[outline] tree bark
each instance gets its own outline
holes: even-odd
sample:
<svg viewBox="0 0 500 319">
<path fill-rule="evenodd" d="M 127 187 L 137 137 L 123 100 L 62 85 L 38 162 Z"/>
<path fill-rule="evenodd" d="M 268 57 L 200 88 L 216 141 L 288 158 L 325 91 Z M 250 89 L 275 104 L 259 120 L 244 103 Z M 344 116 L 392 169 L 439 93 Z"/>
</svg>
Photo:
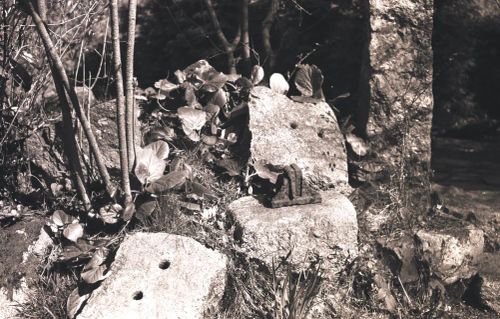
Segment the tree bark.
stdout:
<svg viewBox="0 0 500 319">
<path fill-rule="evenodd" d="M 122 189 L 125 195 L 125 203 L 127 204 L 132 201 L 129 178 L 129 170 L 127 146 L 126 126 L 126 122 L 122 70 L 122 66 L 120 50 L 118 4 L 118 0 L 109 0 L 110 8 L 110 14 L 111 18 L 113 51 L 114 71 L 115 76 L 117 99 L 116 97 L 118 137 L 119 141 L 119 149 L 121 172 Z"/>
<path fill-rule="evenodd" d="M 265 56 L 266 61 L 265 65 L 268 73 L 272 73 L 275 63 L 275 54 L 272 48 L 271 39 L 271 30 L 275 17 L 277 10 L 278 10 L 279 0 L 270 0 L 270 4 L 268 12 L 265 18 L 262 23 L 262 34 L 263 46 L 265 51 L 266 57 Z"/>
<path fill-rule="evenodd" d="M 243 71 L 242 74 L 247 77 L 250 77 L 251 67 L 251 52 L 250 48 L 249 25 L 249 0 L 241 0 L 242 10 L 241 16 L 242 42 Z"/>
<path fill-rule="evenodd" d="M 216 14 L 215 10 L 213 6 L 212 0 L 204 0 L 207 7 L 211 21 L 215 30 L 217 36 L 223 47 L 228 59 L 228 70 L 230 74 L 236 74 L 236 67 L 235 63 L 234 52 L 236 48 L 240 42 L 241 36 L 241 23 L 239 26 L 236 34 L 232 42 L 229 42 L 224 34 Z"/>
<path fill-rule="evenodd" d="M 129 172 L 131 171 L 135 160 L 135 134 L 134 129 L 135 129 L 134 90 L 133 76 L 134 74 L 134 59 L 135 37 L 137 2 L 136 0 L 129 0 L 128 27 L 127 47 L 126 64 L 126 77 L 125 81 L 126 93 L 126 125 L 127 137 L 128 165 Z"/>
<path fill-rule="evenodd" d="M 27 9 L 35 24 L 37 30 L 42 40 L 46 53 L 52 64 L 52 68 L 60 82 L 69 96 L 74 109 L 81 123 L 89 143 L 90 148 L 96 160 L 97 165 L 107 192 L 110 197 L 114 197 L 114 188 L 111 183 L 108 171 L 102 159 L 102 155 L 99 149 L 97 142 L 93 133 L 89 122 L 82 110 L 79 103 L 78 98 L 74 89 L 71 85 L 61 60 L 56 50 L 45 25 L 36 11 L 32 2 L 24 0 L 21 2 Z"/>
</svg>

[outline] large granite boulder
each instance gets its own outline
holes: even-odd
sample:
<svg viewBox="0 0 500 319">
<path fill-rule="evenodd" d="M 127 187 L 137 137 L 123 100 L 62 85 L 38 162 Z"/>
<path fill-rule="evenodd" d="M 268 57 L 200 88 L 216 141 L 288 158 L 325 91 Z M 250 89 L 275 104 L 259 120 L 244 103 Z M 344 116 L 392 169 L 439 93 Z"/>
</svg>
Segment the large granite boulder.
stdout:
<svg viewBox="0 0 500 319">
<path fill-rule="evenodd" d="M 288 261 L 299 266 L 307 266 L 310 258 L 318 257 L 322 259 L 324 268 L 330 270 L 338 270 L 341 263 L 347 255 L 354 256 L 357 252 L 357 242 L 358 228 L 355 208 L 347 198 L 333 191 L 321 192 L 322 202 L 317 204 L 301 205 L 271 209 L 264 206 L 255 197 L 243 197 L 230 204 L 229 209 L 237 225 L 234 234 L 235 238 L 240 244 L 242 249 L 249 257 L 262 260 L 269 266 L 280 261 L 290 253 Z"/>
<path fill-rule="evenodd" d="M 92 294 L 83 310 L 77 318 L 81 319 L 88 318 L 96 319 L 101 318 L 111 319 L 134 318 L 178 318 L 193 319 L 214 317 L 218 308 L 218 304 L 224 292 L 226 280 L 226 267 L 227 259 L 223 254 L 205 247 L 193 239 L 181 236 L 163 233 L 136 233 L 125 238 L 118 251 L 110 270 L 111 275 Z"/>
<path fill-rule="evenodd" d="M 331 108 L 327 103 L 321 102 L 316 104 L 295 102 L 284 95 L 276 93 L 266 87 L 258 86 L 253 89 L 250 95 L 249 110 L 249 127 L 251 134 L 251 141 L 250 152 L 253 160 L 275 165 L 282 165 L 297 164 L 303 172 L 306 179 L 311 183 L 322 186 L 337 186 L 341 187 L 347 184 L 348 180 L 347 167 L 347 159 L 343 135 L 340 131 L 336 118 Z"/>
</svg>

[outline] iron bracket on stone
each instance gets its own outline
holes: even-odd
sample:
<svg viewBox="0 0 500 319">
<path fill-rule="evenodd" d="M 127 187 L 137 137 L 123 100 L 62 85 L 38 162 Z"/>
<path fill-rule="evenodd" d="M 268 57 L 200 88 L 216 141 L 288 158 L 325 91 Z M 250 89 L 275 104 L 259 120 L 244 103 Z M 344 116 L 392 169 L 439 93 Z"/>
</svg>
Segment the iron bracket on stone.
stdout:
<svg viewBox="0 0 500 319">
<path fill-rule="evenodd" d="M 318 192 L 308 188 L 307 187 L 304 182 L 302 172 L 296 164 L 292 164 L 284 167 L 283 172 L 278 178 L 277 186 L 278 190 L 274 196 L 270 199 L 268 203 L 271 208 L 276 208 L 288 206 L 312 204 L 321 202 L 321 196 Z"/>
</svg>

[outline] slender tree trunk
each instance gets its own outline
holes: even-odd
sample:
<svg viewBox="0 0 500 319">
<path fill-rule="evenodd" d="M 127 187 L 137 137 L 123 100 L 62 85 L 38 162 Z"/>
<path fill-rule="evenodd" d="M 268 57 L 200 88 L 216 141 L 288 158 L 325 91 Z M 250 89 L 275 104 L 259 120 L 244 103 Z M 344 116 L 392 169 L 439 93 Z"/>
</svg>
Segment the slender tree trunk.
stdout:
<svg viewBox="0 0 500 319">
<path fill-rule="evenodd" d="M 229 74 L 235 74 L 237 73 L 236 62 L 234 54 L 234 50 L 228 50 L 230 51 L 226 51 L 227 60 L 228 70 Z"/>
<path fill-rule="evenodd" d="M 61 109 L 63 120 L 63 136 L 62 136 L 64 151 L 68 161 L 70 173 L 78 195 L 84 204 L 84 207 L 88 212 L 91 208 L 91 203 L 86 190 L 85 184 L 83 180 L 83 172 L 79 152 L 77 146 L 73 124 L 73 119 L 71 113 L 71 109 L 65 93 L 64 87 L 61 80 L 56 71 L 50 58 L 49 54 L 46 54 L 50 66 L 51 72 L 58 97 L 61 105 Z M 45 0 L 37 0 L 38 11 L 41 19 L 45 24 L 47 21 L 47 6 Z"/>
<path fill-rule="evenodd" d="M 234 52 L 236 48 L 240 42 L 241 38 L 241 23 L 239 24 L 237 32 L 232 42 L 228 41 L 221 27 L 218 19 L 213 5 L 212 0 L 204 0 L 207 7 L 211 21 L 215 30 L 217 36 L 223 47 L 228 60 L 228 70 L 230 74 L 236 74 L 236 68 L 235 63 Z"/>
<path fill-rule="evenodd" d="M 277 10 L 278 10 L 279 0 L 270 0 L 270 6 L 267 14 L 265 18 L 262 23 L 262 35 L 263 45 L 265 52 L 266 66 L 268 73 L 272 73 L 275 63 L 275 54 L 272 48 L 271 39 L 271 30 L 275 17 Z"/>
<path fill-rule="evenodd" d="M 106 188 L 107 193 L 113 198 L 115 190 L 111 183 L 109 174 L 105 165 L 104 166 L 103 158 L 92 130 L 90 123 L 81 108 L 78 98 L 74 89 L 71 85 L 61 60 L 57 52 L 46 28 L 43 22 L 30 1 L 24 0 L 21 2 L 26 5 L 27 9 L 35 24 L 38 32 L 41 38 L 46 51 L 49 56 L 58 75 L 65 89 L 69 96 L 74 109 L 81 124 L 98 167 L 101 177 Z"/>
<path fill-rule="evenodd" d="M 126 121 L 127 143 L 129 171 L 131 171 L 135 160 L 135 136 L 134 128 L 135 130 L 134 89 L 133 77 L 134 73 L 134 59 L 135 37 L 137 2 L 136 0 L 129 0 L 128 29 L 127 47 L 126 66 L 126 77 L 125 81 L 126 91 Z"/>
<path fill-rule="evenodd" d="M 122 66 L 120 48 L 120 43 L 118 5 L 118 0 L 109 0 L 110 8 L 110 14 L 111 18 L 113 51 L 114 68 L 117 96 L 116 100 L 117 112 L 117 120 L 119 144 L 119 149 L 121 169 L 121 174 L 122 188 L 125 195 L 125 203 L 127 204 L 132 201 L 129 178 L 129 171 L 127 145 L 126 126 L 126 120 L 124 94 L 122 71 Z"/>
<path fill-rule="evenodd" d="M 242 9 L 241 18 L 242 40 L 242 44 L 243 70 L 242 74 L 247 77 L 249 77 L 251 72 L 251 52 L 250 48 L 249 25 L 249 0 L 241 0 Z"/>
</svg>

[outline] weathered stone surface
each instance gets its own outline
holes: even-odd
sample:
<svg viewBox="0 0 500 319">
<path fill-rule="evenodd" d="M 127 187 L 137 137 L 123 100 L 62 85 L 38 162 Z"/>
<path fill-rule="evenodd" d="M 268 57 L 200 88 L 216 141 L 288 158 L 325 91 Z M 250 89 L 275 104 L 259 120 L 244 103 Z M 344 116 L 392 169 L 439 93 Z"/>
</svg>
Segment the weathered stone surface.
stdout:
<svg viewBox="0 0 500 319">
<path fill-rule="evenodd" d="M 136 233 L 125 238 L 118 251 L 115 260 L 110 269 L 111 274 L 91 296 L 78 318 L 80 319 L 89 318 L 95 319 L 100 318 L 112 319 L 133 318 L 181 318 L 192 319 L 201 318 L 217 309 L 218 303 L 223 294 L 225 286 L 226 257 L 218 252 L 208 249 L 193 239 L 181 236 L 163 233 Z"/>
<path fill-rule="evenodd" d="M 323 264 L 325 268 L 335 267 L 335 262 L 340 262 L 335 257 L 339 251 L 345 254 L 349 252 L 356 254 L 357 250 L 357 234 L 358 228 L 355 208 L 347 198 L 333 191 L 321 192 L 322 203 L 306 205 L 285 207 L 273 209 L 264 207 L 255 197 L 243 197 L 230 204 L 229 210 L 237 224 L 234 236 L 240 241 L 242 249 L 251 257 L 260 259 L 270 265 L 273 261 L 277 262 L 292 250 L 289 261 L 296 264 L 305 265 L 310 257 L 317 255 L 323 259 Z"/>
<path fill-rule="evenodd" d="M 415 172 L 411 172 L 412 177 L 421 178 L 424 184 L 429 175 L 431 144 L 431 129 L 433 101 L 432 89 L 433 59 L 431 43 L 433 26 L 433 0 L 369 0 L 370 23 L 366 30 L 368 41 L 361 73 L 358 114 L 356 114 L 358 135 L 366 135 L 380 163 L 398 165 L 397 163 L 414 161 Z M 417 196 L 416 201 L 426 200 L 426 196 Z"/>
<path fill-rule="evenodd" d="M 425 262 L 430 266 L 431 272 L 443 280 L 445 284 L 450 284 L 455 282 L 460 279 L 470 278 L 477 273 L 477 262 L 483 251 L 484 245 L 484 232 L 474 226 L 469 225 L 456 234 L 450 234 L 450 230 L 436 231 L 429 231 L 421 230 L 416 233 L 417 246 L 419 259 Z"/>
<path fill-rule="evenodd" d="M 252 90 L 249 105 L 249 128 L 251 132 L 251 157 L 256 161 L 263 161 L 270 164 L 279 165 L 297 164 L 302 170 L 305 177 L 315 184 L 324 185 L 342 185 L 348 183 L 347 161 L 343 135 L 340 131 L 335 115 L 327 103 L 301 103 L 295 102 L 283 95 L 275 93 L 267 87 L 258 86 Z"/>
</svg>

